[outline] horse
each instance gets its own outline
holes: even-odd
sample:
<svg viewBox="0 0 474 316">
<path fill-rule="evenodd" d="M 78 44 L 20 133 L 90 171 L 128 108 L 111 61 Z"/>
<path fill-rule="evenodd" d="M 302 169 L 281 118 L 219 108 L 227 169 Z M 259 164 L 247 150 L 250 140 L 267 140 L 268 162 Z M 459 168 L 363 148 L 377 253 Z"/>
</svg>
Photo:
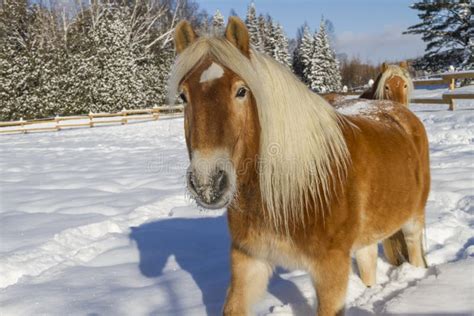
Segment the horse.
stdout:
<svg viewBox="0 0 474 316">
<path fill-rule="evenodd" d="M 361 94 L 359 98 L 363 99 L 378 100 L 391 100 L 399 103 L 408 106 L 411 94 L 414 88 L 412 80 L 408 70 L 408 63 L 404 61 L 397 65 L 390 65 L 383 63 L 381 67 L 381 72 L 377 77 L 373 85 Z M 345 99 L 341 94 L 334 93 L 323 94 L 323 98 L 332 105 L 336 105 Z"/>
<path fill-rule="evenodd" d="M 184 104 L 184 135 L 190 163 L 186 173 L 188 191 L 200 206 L 207 209 L 227 208 L 227 220 L 230 237 L 231 278 L 223 309 L 223 315 L 248 315 L 260 296 L 264 294 L 275 267 L 280 266 L 289 269 L 305 269 L 313 280 L 318 303 L 317 315 L 342 315 L 351 266 L 351 255 L 355 253 L 363 281 L 369 285 L 375 282 L 377 243 L 401 231 L 408 254 L 408 261 L 415 266 L 425 266 L 422 244 L 426 202 L 430 183 L 428 142 L 424 126 L 409 109 L 391 101 L 367 101 L 366 113 L 359 115 L 345 115 L 337 111 L 322 98 L 308 89 L 288 68 L 251 47 L 247 27 L 238 17 L 230 17 L 223 36 L 198 36 L 188 21 L 181 21 L 174 31 L 174 42 L 177 55 L 168 84 L 170 101 L 180 98 Z M 394 250 L 402 246 L 394 243 Z"/>
<path fill-rule="evenodd" d="M 381 72 L 376 79 L 372 87 L 365 91 L 359 98 L 377 100 L 392 100 L 408 107 L 409 102 L 409 98 L 414 88 L 413 83 L 408 70 L 408 63 L 404 61 L 397 65 L 390 65 L 383 63 L 381 67 Z"/>
</svg>

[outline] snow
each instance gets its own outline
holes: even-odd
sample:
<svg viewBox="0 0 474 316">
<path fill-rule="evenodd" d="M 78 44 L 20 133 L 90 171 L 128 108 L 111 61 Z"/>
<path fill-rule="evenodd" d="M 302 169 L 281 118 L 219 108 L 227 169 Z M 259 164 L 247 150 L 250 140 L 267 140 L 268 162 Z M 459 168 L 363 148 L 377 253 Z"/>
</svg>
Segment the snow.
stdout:
<svg viewBox="0 0 474 316">
<path fill-rule="evenodd" d="M 378 108 L 377 104 L 379 104 L 379 102 L 363 99 L 359 100 L 361 101 L 358 100 L 353 103 L 349 105 L 338 108 L 337 107 L 338 112 L 339 112 L 345 115 L 364 115 L 370 118 L 377 118 L 377 114 Z M 384 108 L 388 109 L 388 106 Z"/>
<path fill-rule="evenodd" d="M 184 139 L 182 118 L 164 119 L 156 121 L 118 126 L 64 130 L 57 132 L 0 136 L 0 303 L 2 315 L 31 315 L 36 314 L 59 315 L 219 315 L 223 303 L 229 278 L 229 239 L 224 211 L 202 211 L 185 196 L 185 172 L 188 162 Z M 462 101 L 455 112 L 447 111 L 445 105 L 416 105 L 411 107 L 426 125 L 430 141 L 432 177 L 432 188 L 427 207 L 426 244 L 429 269 L 420 269 L 406 264 L 393 268 L 382 257 L 378 259 L 377 285 L 366 289 L 356 274 L 351 275 L 346 303 L 348 315 L 366 315 L 385 313 L 404 314 L 411 313 L 472 314 L 474 310 L 474 154 L 474 114 L 472 101 Z M 311 281 L 305 272 L 277 269 L 266 294 L 254 309 L 258 315 L 311 315 L 316 303 Z"/>
<path fill-rule="evenodd" d="M 449 91 L 443 94 L 447 95 L 462 95 L 464 94 L 469 95 L 473 95 L 474 93 L 474 85 L 469 85 L 463 87 L 457 88 Z"/>
<path fill-rule="evenodd" d="M 420 98 L 427 99 L 441 99 L 443 94 L 449 91 L 448 87 L 443 87 L 441 88 L 432 88 L 434 89 L 428 88 L 419 88 L 414 90 L 411 96 L 412 99 L 416 99 Z"/>
</svg>

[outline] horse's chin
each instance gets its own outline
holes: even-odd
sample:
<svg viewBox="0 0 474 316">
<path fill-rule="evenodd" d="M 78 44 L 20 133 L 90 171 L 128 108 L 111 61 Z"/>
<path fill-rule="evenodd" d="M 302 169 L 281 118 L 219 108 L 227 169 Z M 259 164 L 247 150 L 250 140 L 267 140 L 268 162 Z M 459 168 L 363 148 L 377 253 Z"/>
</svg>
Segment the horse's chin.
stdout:
<svg viewBox="0 0 474 316">
<path fill-rule="evenodd" d="M 213 204 L 209 204 L 201 200 L 200 198 L 196 197 L 195 198 L 195 199 L 198 205 L 201 207 L 206 208 L 204 209 L 214 210 L 226 208 L 231 204 L 231 198 L 226 198 L 224 197 L 220 199 L 214 203 Z"/>
<path fill-rule="evenodd" d="M 223 194 L 222 195 L 221 197 L 212 203 L 208 203 L 203 200 L 195 191 L 191 190 L 189 190 L 193 198 L 199 206 L 205 209 L 214 210 L 226 208 L 232 203 L 234 195 L 232 191 L 233 190 L 229 190 Z"/>
</svg>

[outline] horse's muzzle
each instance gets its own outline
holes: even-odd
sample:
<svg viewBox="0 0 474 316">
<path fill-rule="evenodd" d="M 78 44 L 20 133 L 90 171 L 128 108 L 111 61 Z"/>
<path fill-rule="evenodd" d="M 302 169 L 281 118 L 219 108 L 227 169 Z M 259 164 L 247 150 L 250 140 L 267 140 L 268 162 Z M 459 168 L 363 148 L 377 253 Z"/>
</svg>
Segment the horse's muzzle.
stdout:
<svg viewBox="0 0 474 316">
<path fill-rule="evenodd" d="M 230 189 L 229 176 L 225 170 L 221 169 L 217 169 L 206 176 L 200 176 L 197 171 L 192 169 L 187 172 L 187 179 L 188 189 L 200 206 L 209 209 L 216 209 L 225 207 L 230 201 L 230 195 L 229 193 Z"/>
</svg>

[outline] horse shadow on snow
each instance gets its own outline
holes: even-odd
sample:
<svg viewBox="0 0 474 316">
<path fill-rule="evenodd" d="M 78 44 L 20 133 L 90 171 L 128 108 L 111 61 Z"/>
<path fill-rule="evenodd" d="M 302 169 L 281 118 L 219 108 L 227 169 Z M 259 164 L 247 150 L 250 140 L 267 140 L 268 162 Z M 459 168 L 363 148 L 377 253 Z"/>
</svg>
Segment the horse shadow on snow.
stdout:
<svg viewBox="0 0 474 316">
<path fill-rule="evenodd" d="M 149 278 L 156 278 L 161 277 L 157 283 L 166 288 L 168 305 L 173 308 L 174 312 L 185 309 L 187 306 L 180 306 L 180 302 L 184 301 L 181 291 L 187 291 L 185 284 L 176 286 L 172 273 L 165 275 L 163 271 L 168 261 L 173 257 L 179 267 L 190 275 L 200 291 L 207 315 L 220 315 L 224 301 L 230 277 L 230 256 L 229 251 L 230 239 L 227 227 L 226 215 L 217 217 L 189 218 L 171 218 L 143 224 L 138 227 L 131 227 L 130 239 L 134 241 L 138 247 L 140 260 L 139 267 L 141 274 Z M 284 304 L 289 304 L 296 314 L 312 314 L 314 309 L 309 305 L 301 292 L 292 282 L 279 277 L 277 270 L 269 284 L 268 291 Z M 163 313 L 167 311 L 159 310 Z"/>
</svg>

